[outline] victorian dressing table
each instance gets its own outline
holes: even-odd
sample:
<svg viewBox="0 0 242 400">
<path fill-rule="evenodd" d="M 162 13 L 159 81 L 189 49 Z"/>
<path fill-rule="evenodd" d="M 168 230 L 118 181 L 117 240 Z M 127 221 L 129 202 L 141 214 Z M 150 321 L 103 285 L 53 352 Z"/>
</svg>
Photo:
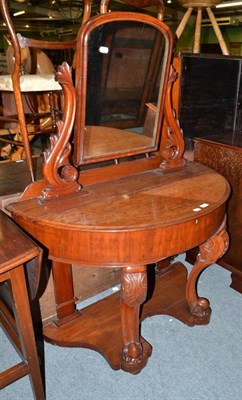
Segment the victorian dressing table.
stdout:
<svg viewBox="0 0 242 400">
<path fill-rule="evenodd" d="M 229 185 L 224 177 L 204 166 L 183 159 L 184 147 L 183 136 L 171 104 L 171 91 L 176 75 L 170 66 L 173 46 L 171 31 L 160 19 L 138 13 L 128 12 L 106 12 L 91 19 L 81 27 L 77 40 L 75 90 L 72 83 L 70 69 L 65 62 L 58 68 L 57 78 L 64 91 L 64 114 L 63 121 L 58 122 L 58 134 L 51 136 L 50 147 L 46 150 L 43 171 L 44 179 L 29 185 L 18 202 L 7 206 L 14 220 L 48 250 L 52 266 L 57 314 L 56 320 L 44 326 L 44 336 L 47 341 L 61 346 L 86 347 L 99 351 L 108 361 L 112 368 L 136 373 L 146 365 L 152 346 L 140 335 L 140 323 L 144 318 L 156 314 L 169 314 L 189 325 L 208 323 L 211 311 L 208 300 L 198 296 L 196 292 L 196 282 L 201 271 L 224 254 L 228 245 L 225 213 L 226 201 L 229 195 Z M 73 288 L 72 265 L 90 268 L 97 267 L 108 268 L 117 267 L 121 269 L 121 288 L 119 292 L 79 311 L 75 308 L 77 300 Z M 200 248 L 197 260 L 188 278 L 186 269 L 180 262 L 165 268 L 160 267 L 160 261 L 190 249 L 196 246 Z M 136 86 L 130 80 L 129 61 L 135 59 L 139 66 L 139 78 L 144 77 Z M 164 115 L 168 127 L 165 135 L 161 136 Z M 113 76 L 113 66 L 118 69 L 117 76 Z M 72 130 L 74 126 L 74 138 L 72 147 Z M 120 81 L 120 74 L 125 78 Z M 116 111 L 119 104 L 120 112 Z"/>
</svg>

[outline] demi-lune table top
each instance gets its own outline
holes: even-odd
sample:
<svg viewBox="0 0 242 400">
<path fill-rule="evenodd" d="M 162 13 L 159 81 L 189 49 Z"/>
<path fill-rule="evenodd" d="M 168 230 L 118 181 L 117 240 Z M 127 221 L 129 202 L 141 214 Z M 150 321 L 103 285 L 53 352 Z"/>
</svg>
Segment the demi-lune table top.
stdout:
<svg viewBox="0 0 242 400">
<path fill-rule="evenodd" d="M 31 199 L 8 206 L 14 217 L 27 231 L 49 249 L 50 257 L 54 259 L 65 259 L 86 266 L 90 266 L 103 264 L 103 266 L 136 264 L 154 262 L 172 254 L 174 244 L 177 251 L 184 251 L 192 245 L 197 245 L 213 234 L 213 226 L 219 225 L 215 218 L 222 218 L 223 212 L 221 210 L 228 196 L 229 186 L 226 180 L 217 173 L 205 167 L 195 163 L 188 163 L 186 167 L 172 172 L 164 172 L 160 168 L 129 175 L 121 178 L 95 184 L 84 187 L 83 191 L 62 198 L 42 201 L 38 198 Z M 214 224 L 205 225 L 205 219 L 213 213 Z M 164 252 L 158 244 L 160 240 L 167 240 L 167 245 L 162 247 Z M 186 229 L 193 229 L 192 235 L 186 234 Z M 216 192 L 210 189 L 216 185 Z M 176 228 L 181 225 L 180 229 Z"/>
</svg>

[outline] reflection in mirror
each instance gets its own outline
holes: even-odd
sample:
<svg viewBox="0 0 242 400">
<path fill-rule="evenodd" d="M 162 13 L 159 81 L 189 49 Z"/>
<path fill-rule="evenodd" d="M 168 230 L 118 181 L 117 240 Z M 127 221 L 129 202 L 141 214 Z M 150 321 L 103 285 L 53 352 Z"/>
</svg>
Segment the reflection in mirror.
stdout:
<svg viewBox="0 0 242 400">
<path fill-rule="evenodd" d="M 159 108 L 159 95 L 162 91 L 164 82 L 164 72 L 167 68 L 168 46 L 167 39 L 162 30 L 157 29 L 156 26 L 142 21 L 129 20 L 115 21 L 99 24 L 88 33 L 87 48 L 86 106 L 82 135 L 83 141 L 81 160 L 82 164 L 118 158 L 138 154 L 147 153 L 157 150 L 159 128 L 157 122 L 157 105 Z"/>
</svg>

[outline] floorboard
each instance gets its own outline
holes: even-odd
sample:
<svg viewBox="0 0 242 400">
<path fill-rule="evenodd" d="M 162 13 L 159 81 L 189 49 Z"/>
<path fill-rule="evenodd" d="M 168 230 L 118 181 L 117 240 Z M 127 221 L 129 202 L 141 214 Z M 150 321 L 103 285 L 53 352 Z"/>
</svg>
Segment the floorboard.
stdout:
<svg viewBox="0 0 242 400">
<path fill-rule="evenodd" d="M 30 182 L 31 184 L 30 176 L 26 162 L 26 161 L 22 160 L 17 162 L 13 161 L 6 161 L 0 162 L 0 196 L 4 196 L 22 192 L 26 187 Z M 43 157 L 34 157 L 33 160 L 35 179 L 37 180 L 42 178 L 42 169 Z"/>
</svg>

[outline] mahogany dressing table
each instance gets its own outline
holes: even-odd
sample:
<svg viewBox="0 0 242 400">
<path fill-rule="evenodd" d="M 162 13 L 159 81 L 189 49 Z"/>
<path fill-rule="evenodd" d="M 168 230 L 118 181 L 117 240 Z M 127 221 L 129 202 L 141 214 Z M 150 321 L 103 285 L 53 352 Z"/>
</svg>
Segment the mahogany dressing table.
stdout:
<svg viewBox="0 0 242 400">
<path fill-rule="evenodd" d="M 170 66 L 173 46 L 171 32 L 165 24 L 157 19 L 143 14 L 128 12 L 110 12 L 94 17 L 81 27 L 77 41 L 75 90 L 72 83 L 70 70 L 66 62 L 58 69 L 57 78 L 63 89 L 65 102 L 63 122 L 58 122 L 58 134 L 51 136 L 50 147 L 46 150 L 43 171 L 44 179 L 30 184 L 19 201 L 7 207 L 14 220 L 48 250 L 52 265 L 57 313 L 56 320 L 44 326 L 44 336 L 47 341 L 61 346 L 86 347 L 99 351 L 114 368 L 136 373 L 146 365 L 152 346 L 140 335 L 140 323 L 144 318 L 157 314 L 169 314 L 189 325 L 209 323 L 211 311 L 208 300 L 198 296 L 196 292 L 196 282 L 201 271 L 224 254 L 228 245 L 225 210 L 230 190 L 226 179 L 205 166 L 183 159 L 184 147 L 183 136 L 171 104 L 171 91 L 176 75 Z M 77 300 L 74 293 L 71 265 L 86 267 L 119 267 L 122 271 L 120 291 L 80 311 L 75 308 Z M 195 264 L 188 278 L 186 269 L 180 262 L 161 269 L 159 261 L 183 252 L 198 245 L 200 250 Z M 134 75 L 124 69 L 135 58 L 139 66 L 139 77 L 143 75 L 143 83 L 139 82 L 135 88 L 133 82 L 129 85 L 129 79 Z M 164 115 L 168 128 L 164 137 L 160 138 Z M 74 147 L 71 146 L 71 136 L 74 125 Z M 118 69 L 118 74 L 113 78 L 113 67 Z M 118 83 L 121 70 L 125 79 Z M 96 111 L 95 118 L 89 111 L 90 107 Z M 86 165 L 92 165 L 91 169 L 85 170 Z M 121 113 L 115 112 L 118 105 Z M 124 94 L 128 98 L 124 104 Z"/>
</svg>

